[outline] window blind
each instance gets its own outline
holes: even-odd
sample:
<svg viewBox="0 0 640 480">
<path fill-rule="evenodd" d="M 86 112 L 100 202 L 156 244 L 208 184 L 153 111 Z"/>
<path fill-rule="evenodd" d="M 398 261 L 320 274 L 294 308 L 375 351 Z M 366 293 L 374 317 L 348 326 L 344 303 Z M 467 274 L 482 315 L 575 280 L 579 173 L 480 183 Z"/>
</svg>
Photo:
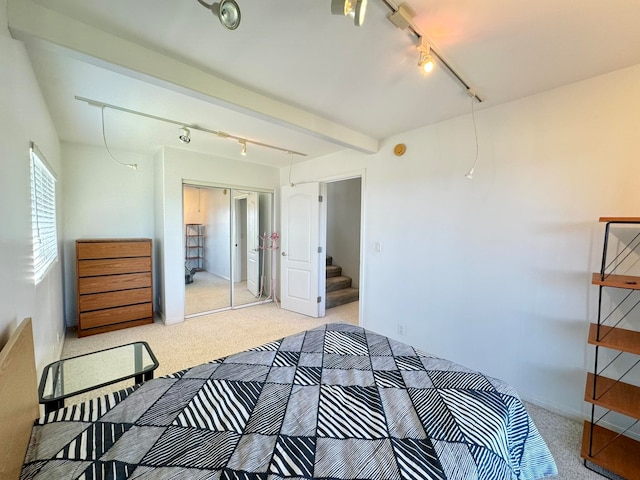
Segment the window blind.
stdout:
<svg viewBox="0 0 640 480">
<path fill-rule="evenodd" d="M 56 178 L 36 146 L 32 143 L 30 150 L 31 164 L 31 191 L 32 227 L 34 266 L 34 278 L 36 285 L 43 279 L 51 266 L 58 258 L 57 230 L 56 217 L 56 195 L 55 190 Z"/>
</svg>

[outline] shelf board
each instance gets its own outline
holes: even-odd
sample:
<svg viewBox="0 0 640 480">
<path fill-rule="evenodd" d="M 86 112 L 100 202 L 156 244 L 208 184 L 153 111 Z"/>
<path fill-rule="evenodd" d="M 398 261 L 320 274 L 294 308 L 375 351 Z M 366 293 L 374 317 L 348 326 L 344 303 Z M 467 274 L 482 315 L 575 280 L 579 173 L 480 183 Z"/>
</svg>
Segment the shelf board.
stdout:
<svg viewBox="0 0 640 480">
<path fill-rule="evenodd" d="M 597 340 L 597 324 L 591 323 L 590 325 L 588 341 L 590 344 L 623 351 L 626 352 L 640 355 L 640 332 L 624 329 L 600 325 L 600 340 Z"/>
<path fill-rule="evenodd" d="M 618 434 L 610 430 L 604 428 L 598 425 L 593 425 L 593 448 L 594 456 L 589 456 L 589 446 L 591 427 L 591 423 L 587 421 L 584 422 L 581 453 L 582 458 L 602 467 L 607 470 L 623 477 L 629 480 L 640 480 L 640 442 L 625 436 L 620 436 L 607 446 L 600 451 L 600 449 L 615 438 Z"/>
<path fill-rule="evenodd" d="M 640 223 L 640 217 L 600 217 L 598 222 L 617 223 Z"/>
<path fill-rule="evenodd" d="M 640 290 L 640 277 L 636 276 L 622 275 L 610 274 L 606 274 L 604 280 L 601 279 L 602 277 L 600 273 L 592 273 L 592 284 L 608 287 L 620 288 L 636 290 Z"/>
<path fill-rule="evenodd" d="M 611 379 L 600 375 L 597 376 L 596 387 L 597 394 L 594 399 L 593 391 L 594 381 L 594 373 L 588 373 L 585 390 L 585 401 L 623 414 L 636 419 L 640 419 L 640 387 Z"/>
</svg>

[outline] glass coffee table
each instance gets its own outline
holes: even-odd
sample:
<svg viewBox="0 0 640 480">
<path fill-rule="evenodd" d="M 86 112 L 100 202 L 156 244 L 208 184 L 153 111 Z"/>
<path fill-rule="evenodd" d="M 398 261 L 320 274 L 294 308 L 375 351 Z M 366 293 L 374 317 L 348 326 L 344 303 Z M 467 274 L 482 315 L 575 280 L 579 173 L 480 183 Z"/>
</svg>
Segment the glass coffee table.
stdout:
<svg viewBox="0 0 640 480">
<path fill-rule="evenodd" d="M 146 341 L 133 343 L 60 360 L 47 365 L 43 371 L 38 391 L 39 395 L 39 403 L 44 404 L 46 414 L 64 407 L 64 400 L 69 397 L 77 395 L 125 380 L 133 378 L 136 384 L 152 379 L 154 370 L 159 366 L 158 362 Z"/>
</svg>

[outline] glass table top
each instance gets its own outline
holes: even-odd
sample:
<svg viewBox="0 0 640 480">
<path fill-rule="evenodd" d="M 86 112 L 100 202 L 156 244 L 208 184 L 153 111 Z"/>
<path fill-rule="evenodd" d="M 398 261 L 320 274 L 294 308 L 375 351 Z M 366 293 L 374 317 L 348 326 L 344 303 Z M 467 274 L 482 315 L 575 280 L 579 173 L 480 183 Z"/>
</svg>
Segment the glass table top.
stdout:
<svg viewBox="0 0 640 480">
<path fill-rule="evenodd" d="M 153 372 L 158 366 L 157 360 L 146 342 L 137 342 L 78 356 L 60 360 L 47 365 L 43 372 L 39 388 L 40 403 L 62 399 L 124 380 Z"/>
</svg>

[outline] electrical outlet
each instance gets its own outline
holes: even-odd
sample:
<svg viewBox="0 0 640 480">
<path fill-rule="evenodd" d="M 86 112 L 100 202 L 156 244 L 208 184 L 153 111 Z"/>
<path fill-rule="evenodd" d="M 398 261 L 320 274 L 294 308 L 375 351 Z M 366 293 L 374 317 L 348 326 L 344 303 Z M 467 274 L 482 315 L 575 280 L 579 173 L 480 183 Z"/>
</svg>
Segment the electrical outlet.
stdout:
<svg viewBox="0 0 640 480">
<path fill-rule="evenodd" d="M 374 246 L 376 254 L 382 252 L 382 243 L 380 241 L 376 241 Z"/>
<path fill-rule="evenodd" d="M 406 335 L 406 328 L 404 324 L 399 324 L 401 323 L 397 324 L 397 332 L 398 334 L 403 336 Z"/>
</svg>

